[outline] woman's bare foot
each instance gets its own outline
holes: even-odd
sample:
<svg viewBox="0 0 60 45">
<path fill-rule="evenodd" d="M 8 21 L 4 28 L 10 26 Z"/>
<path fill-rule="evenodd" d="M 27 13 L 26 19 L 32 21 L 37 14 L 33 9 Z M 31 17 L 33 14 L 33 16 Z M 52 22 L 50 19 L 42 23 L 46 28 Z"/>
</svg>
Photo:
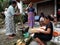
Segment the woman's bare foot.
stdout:
<svg viewBox="0 0 60 45">
<path fill-rule="evenodd" d="M 13 39 L 15 35 L 16 36 L 17 35 L 13 34 L 12 35 L 8 35 L 8 39 Z"/>
<path fill-rule="evenodd" d="M 44 45 L 44 43 L 38 43 L 38 45 Z"/>
<path fill-rule="evenodd" d="M 43 45 L 45 44 L 40 44 Z"/>
<path fill-rule="evenodd" d="M 39 45 L 46 45 L 42 42 L 44 41 L 42 41 L 38 38 L 34 39 L 37 41 Z"/>
</svg>

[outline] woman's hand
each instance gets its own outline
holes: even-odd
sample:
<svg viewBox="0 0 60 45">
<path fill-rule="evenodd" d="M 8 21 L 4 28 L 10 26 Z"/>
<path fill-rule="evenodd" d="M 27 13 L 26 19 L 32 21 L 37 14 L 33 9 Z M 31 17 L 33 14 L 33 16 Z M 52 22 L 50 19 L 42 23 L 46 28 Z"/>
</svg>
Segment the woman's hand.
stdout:
<svg viewBox="0 0 60 45">
<path fill-rule="evenodd" d="M 30 29 L 29 32 L 32 33 L 39 33 L 45 30 L 38 28 L 32 28 L 34 29 Z"/>
<path fill-rule="evenodd" d="M 46 34 L 50 34 L 51 30 L 49 27 L 46 31 L 40 30 L 40 32 Z"/>
</svg>

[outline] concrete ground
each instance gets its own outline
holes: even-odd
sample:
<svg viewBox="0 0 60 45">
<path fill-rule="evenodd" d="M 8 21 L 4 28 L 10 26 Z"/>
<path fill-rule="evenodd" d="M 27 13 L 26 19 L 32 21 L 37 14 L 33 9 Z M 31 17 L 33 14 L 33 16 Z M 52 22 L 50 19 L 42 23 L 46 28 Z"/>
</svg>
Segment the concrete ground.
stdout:
<svg viewBox="0 0 60 45">
<path fill-rule="evenodd" d="M 1 34 L 0 32 L 0 45 L 14 45 L 19 38 L 20 40 L 20 36 L 18 35 L 16 36 L 12 39 L 7 39 L 7 37 L 3 31 L 2 33 L 0 29 Z M 35 42 L 33 42 L 29 45 L 33 45 L 33 44 L 37 45 L 37 43 Z M 51 45 L 56 45 L 56 44 L 48 42 L 48 45 L 50 44 Z"/>
<path fill-rule="evenodd" d="M 7 39 L 7 36 L 5 35 L 5 32 L 6 30 L 5 29 L 0 29 L 0 45 L 14 45 L 14 43 L 16 43 L 17 40 L 20 39 L 20 36 L 18 34 L 13 39 Z M 60 45 L 60 44 L 56 44 L 51 42 L 47 42 L 48 43 L 47 45 Z M 38 27 L 38 24 L 37 24 Z M 35 26 L 36 26 L 36 25 Z M 34 42 L 35 43 L 35 42 Z M 35 44 L 36 45 L 36 44 Z"/>
<path fill-rule="evenodd" d="M 20 39 L 19 35 L 16 36 L 12 39 L 7 39 L 7 37 L 4 32 L 3 35 L 1 32 L 0 37 L 0 45 L 14 45 L 18 39 Z M 47 45 L 57 45 L 57 44 L 50 42 L 49 41 Z M 37 45 L 37 43 L 33 41 L 33 43 L 32 41 L 30 45 Z"/>
</svg>

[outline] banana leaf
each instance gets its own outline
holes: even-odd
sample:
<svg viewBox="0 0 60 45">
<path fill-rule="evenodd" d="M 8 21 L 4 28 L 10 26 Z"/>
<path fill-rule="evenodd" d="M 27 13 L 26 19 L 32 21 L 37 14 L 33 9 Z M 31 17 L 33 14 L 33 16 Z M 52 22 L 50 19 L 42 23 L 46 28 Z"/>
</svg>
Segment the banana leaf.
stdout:
<svg viewBox="0 0 60 45">
<path fill-rule="evenodd" d="M 2 3 L 3 1 L 4 0 L 0 0 Z"/>
</svg>

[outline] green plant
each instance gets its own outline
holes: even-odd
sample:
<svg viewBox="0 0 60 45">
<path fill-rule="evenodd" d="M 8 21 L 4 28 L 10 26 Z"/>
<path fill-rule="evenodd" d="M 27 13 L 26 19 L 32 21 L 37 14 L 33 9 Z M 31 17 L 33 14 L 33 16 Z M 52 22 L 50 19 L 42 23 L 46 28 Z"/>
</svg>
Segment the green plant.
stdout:
<svg viewBox="0 0 60 45">
<path fill-rule="evenodd" d="M 3 2 L 3 0 L 0 0 L 0 2 Z"/>
<path fill-rule="evenodd" d="M 8 7 L 9 3 L 8 4 L 9 0 L 0 0 L 0 12 L 4 11 L 5 8 Z"/>
<path fill-rule="evenodd" d="M 0 12 L 4 11 L 3 10 L 1 3 L 0 6 Z"/>
</svg>

